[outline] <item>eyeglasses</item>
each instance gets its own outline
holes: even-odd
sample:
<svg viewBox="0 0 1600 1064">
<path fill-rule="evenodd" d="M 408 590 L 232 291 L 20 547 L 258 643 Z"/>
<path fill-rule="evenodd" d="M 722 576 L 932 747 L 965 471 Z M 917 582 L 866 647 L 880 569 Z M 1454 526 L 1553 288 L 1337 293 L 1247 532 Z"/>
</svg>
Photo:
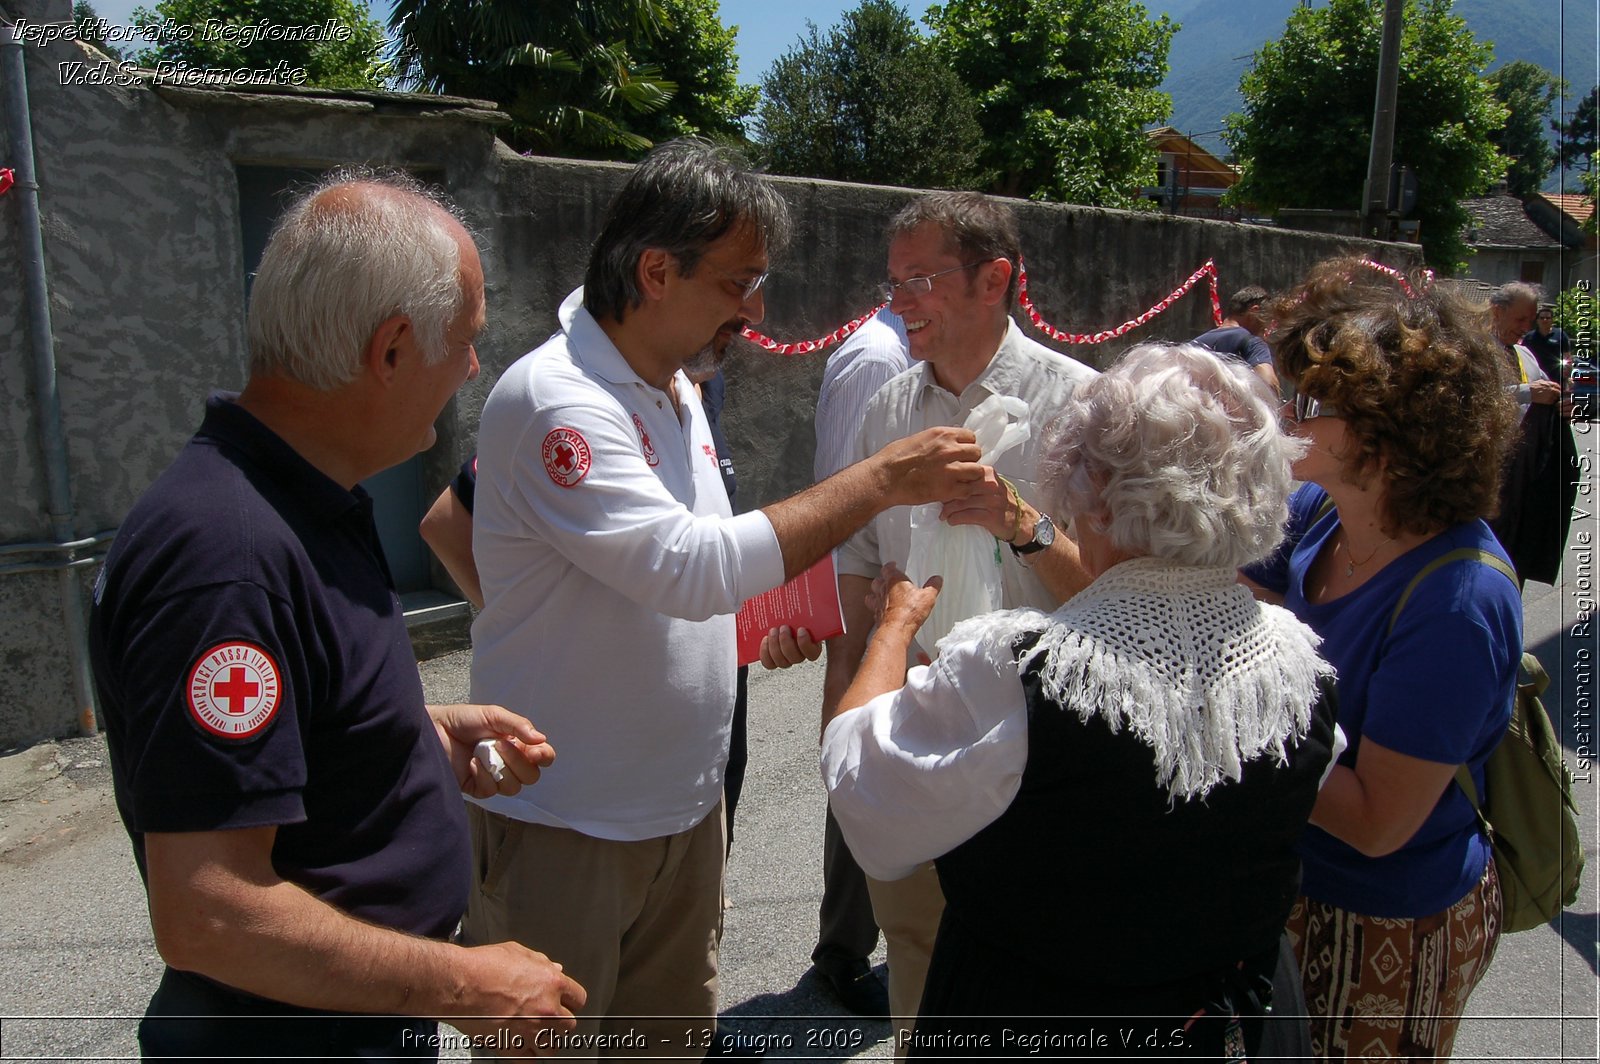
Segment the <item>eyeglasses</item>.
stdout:
<svg viewBox="0 0 1600 1064">
<path fill-rule="evenodd" d="M 748 282 L 743 283 L 741 301 L 748 301 L 763 287 L 769 276 L 768 272 L 764 272 Z"/>
<path fill-rule="evenodd" d="M 878 287 L 879 294 L 887 302 L 892 302 L 898 292 L 902 291 L 911 296 L 923 295 L 931 292 L 934 279 L 947 274 L 974 267 L 995 260 L 989 259 L 972 262 L 924 276 L 911 277 L 899 282 L 892 281 L 881 283 Z"/>
<path fill-rule="evenodd" d="M 1297 424 L 1320 417 L 1341 417 L 1342 413 L 1336 408 L 1322 403 L 1318 400 L 1304 393 L 1296 393 L 1293 404 L 1293 419 Z"/>
</svg>

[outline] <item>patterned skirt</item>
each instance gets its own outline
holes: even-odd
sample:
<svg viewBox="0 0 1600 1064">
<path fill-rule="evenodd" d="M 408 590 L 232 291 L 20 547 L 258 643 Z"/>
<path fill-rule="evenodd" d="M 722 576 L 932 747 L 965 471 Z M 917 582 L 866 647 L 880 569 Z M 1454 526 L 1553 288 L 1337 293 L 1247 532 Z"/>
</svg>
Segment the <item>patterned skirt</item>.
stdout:
<svg viewBox="0 0 1600 1064">
<path fill-rule="evenodd" d="M 1468 997 L 1487 971 L 1499 938 L 1503 900 L 1493 859 L 1476 887 L 1450 908 L 1423 918 L 1397 919 L 1363 916 L 1301 896 L 1293 907 L 1286 930 L 1298 957 L 1312 1032 L 1312 1047 L 1320 1060 L 1448 1059 Z"/>
</svg>

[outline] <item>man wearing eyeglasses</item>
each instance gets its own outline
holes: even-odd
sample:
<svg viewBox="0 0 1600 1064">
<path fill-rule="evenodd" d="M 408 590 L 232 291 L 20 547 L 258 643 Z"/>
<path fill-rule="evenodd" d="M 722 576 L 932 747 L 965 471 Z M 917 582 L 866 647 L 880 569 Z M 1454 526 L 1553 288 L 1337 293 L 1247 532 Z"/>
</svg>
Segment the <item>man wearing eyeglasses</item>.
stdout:
<svg viewBox="0 0 1600 1064">
<path fill-rule="evenodd" d="M 971 434 L 947 429 L 905 440 L 791 498 L 734 517 L 706 416 L 685 372 L 708 376 L 744 324 L 761 320 L 769 249 L 783 244 L 788 210 L 772 185 L 748 170 L 734 153 L 692 140 L 662 145 L 635 169 L 610 206 L 580 290 L 560 306 L 558 334 L 504 371 L 487 401 L 480 425 L 472 550 L 485 602 L 473 630 L 472 691 L 499 692 L 500 705 L 537 718 L 562 755 L 537 800 L 479 803 L 469 811 L 476 874 L 462 931 L 467 941 L 537 941 L 590 991 L 572 1046 L 605 1056 L 697 1055 L 713 1039 L 725 845 L 721 801 L 735 695 L 735 613 L 742 601 L 802 572 L 884 506 L 954 498 L 985 474 Z"/>
<path fill-rule="evenodd" d="M 1002 455 L 965 497 L 947 503 L 940 516 L 951 525 L 976 525 L 993 534 L 1003 570 L 1003 606 L 1053 609 L 1088 582 L 1070 538 L 1055 531 L 1071 515 L 1043 513 L 1037 506 L 1035 463 L 1045 431 L 1079 383 L 1095 371 L 1026 337 L 1008 314 L 1015 297 L 1020 246 L 1010 209 L 977 193 L 940 193 L 923 196 L 904 207 L 889 224 L 888 281 L 882 293 L 904 323 L 913 366 L 879 389 L 869 402 L 852 458 L 858 461 L 894 440 L 937 425 L 962 425 L 972 410 L 991 395 L 1015 396 L 1029 403 L 1031 432 L 1027 442 Z M 898 882 L 874 879 L 873 853 L 853 850 L 868 877 L 874 912 L 888 945 L 889 994 L 897 1032 L 916 1014 L 943 900 L 931 863 Z M 828 642 L 823 719 L 828 719 L 861 662 L 873 620 L 866 595 L 885 561 L 905 564 L 910 548 L 910 508 L 901 506 L 879 513 L 839 551 L 840 591 L 848 632 Z"/>
</svg>

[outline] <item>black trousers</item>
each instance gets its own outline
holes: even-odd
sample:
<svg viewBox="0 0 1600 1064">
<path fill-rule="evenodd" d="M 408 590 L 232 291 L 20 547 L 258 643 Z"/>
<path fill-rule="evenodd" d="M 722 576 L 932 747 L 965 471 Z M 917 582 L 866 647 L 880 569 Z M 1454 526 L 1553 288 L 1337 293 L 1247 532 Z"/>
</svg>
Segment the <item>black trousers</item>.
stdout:
<svg viewBox="0 0 1600 1064">
<path fill-rule="evenodd" d="M 363 1060 L 434 1060 L 438 1056 L 437 1025 L 434 1021 L 392 1016 L 355 1016 L 304 1009 L 248 995 L 193 974 L 167 968 L 137 1030 L 143 1060 L 163 1060 L 171 1058 L 276 1060 L 353 1058 Z"/>
</svg>

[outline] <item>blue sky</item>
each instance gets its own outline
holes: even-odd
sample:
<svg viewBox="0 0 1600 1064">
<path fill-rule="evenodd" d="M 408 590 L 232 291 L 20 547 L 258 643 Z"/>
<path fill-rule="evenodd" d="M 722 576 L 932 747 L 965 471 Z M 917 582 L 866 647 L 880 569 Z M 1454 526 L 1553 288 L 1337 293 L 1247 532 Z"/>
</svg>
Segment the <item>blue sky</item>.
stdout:
<svg viewBox="0 0 1600 1064">
<path fill-rule="evenodd" d="M 794 44 L 797 38 L 806 31 L 807 19 L 824 29 L 837 22 L 842 12 L 855 6 L 857 0 L 720 0 L 720 10 L 724 24 L 738 27 L 737 44 L 741 82 L 754 85 L 774 60 Z M 154 9 L 155 0 L 90 0 L 97 12 L 111 22 L 130 23 L 133 10 L 140 5 Z M 930 5 L 930 0 L 900 0 L 901 5 L 918 21 Z M 375 18 L 386 24 L 391 8 L 390 0 L 368 0 Z"/>
</svg>

